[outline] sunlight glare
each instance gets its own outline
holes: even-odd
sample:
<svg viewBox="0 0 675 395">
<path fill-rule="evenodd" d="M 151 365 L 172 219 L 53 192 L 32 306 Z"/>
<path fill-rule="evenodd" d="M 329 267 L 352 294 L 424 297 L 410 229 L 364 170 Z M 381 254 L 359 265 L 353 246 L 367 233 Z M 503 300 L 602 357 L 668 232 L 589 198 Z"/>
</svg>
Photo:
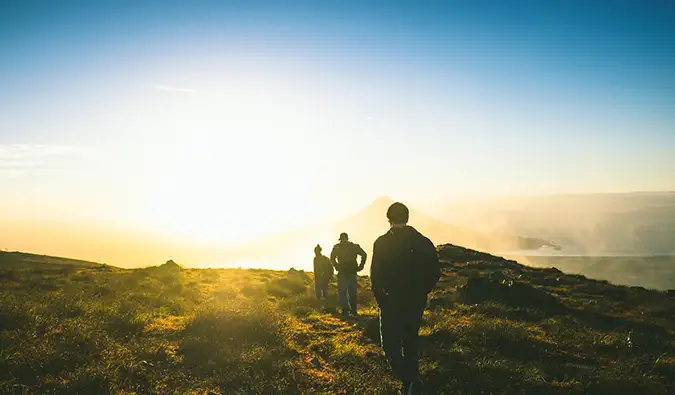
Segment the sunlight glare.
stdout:
<svg viewBox="0 0 675 395">
<path fill-rule="evenodd" d="M 153 102 L 153 117 L 163 124 L 171 124 L 170 137 L 158 135 L 144 142 L 143 167 L 150 184 L 145 186 L 149 193 L 142 193 L 138 196 L 152 196 L 143 202 L 145 214 L 154 228 L 183 237 L 202 242 L 239 243 L 261 235 L 282 231 L 294 223 L 305 223 L 309 218 L 303 217 L 310 203 L 302 199 L 303 186 L 308 182 L 304 176 L 293 169 L 304 164 L 292 162 L 299 152 L 290 151 L 306 149 L 303 144 L 288 144 L 287 140 L 300 139 L 304 133 L 309 133 L 315 120 L 298 106 L 300 98 L 287 91 L 245 87 L 222 93 L 206 92 L 164 92 L 173 97 L 162 104 Z"/>
</svg>

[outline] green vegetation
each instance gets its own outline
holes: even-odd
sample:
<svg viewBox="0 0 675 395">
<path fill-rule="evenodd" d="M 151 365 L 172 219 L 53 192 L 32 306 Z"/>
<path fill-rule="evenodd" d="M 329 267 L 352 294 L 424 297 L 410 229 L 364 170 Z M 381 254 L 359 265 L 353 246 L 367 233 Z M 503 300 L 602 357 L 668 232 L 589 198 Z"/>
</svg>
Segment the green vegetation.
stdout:
<svg viewBox="0 0 675 395">
<path fill-rule="evenodd" d="M 397 388 L 378 345 L 377 313 L 366 277 L 359 279 L 361 315 L 358 319 L 341 320 L 336 314 L 335 284 L 331 284 L 331 300 L 322 304 L 313 297 L 312 274 L 293 270 L 287 272 L 232 269 L 182 269 L 173 263 L 158 267 L 130 270 L 95 265 L 75 266 L 44 265 L 40 267 L 0 266 L 0 393 L 15 394 L 186 394 L 391 394 Z M 422 367 L 428 394 L 667 394 L 675 392 L 675 300 L 664 293 L 611 285 L 550 269 L 533 269 L 494 257 L 477 255 L 482 261 L 465 260 L 448 250 L 456 263 L 445 261 L 445 275 L 431 298 L 422 329 Z"/>
<path fill-rule="evenodd" d="M 65 258 L 17 252 L 0 251 L 0 267 L 25 268 L 38 268 L 47 267 L 55 265 L 59 265 L 75 267 L 96 267 L 101 265 L 99 264 L 80 260 Z"/>
</svg>

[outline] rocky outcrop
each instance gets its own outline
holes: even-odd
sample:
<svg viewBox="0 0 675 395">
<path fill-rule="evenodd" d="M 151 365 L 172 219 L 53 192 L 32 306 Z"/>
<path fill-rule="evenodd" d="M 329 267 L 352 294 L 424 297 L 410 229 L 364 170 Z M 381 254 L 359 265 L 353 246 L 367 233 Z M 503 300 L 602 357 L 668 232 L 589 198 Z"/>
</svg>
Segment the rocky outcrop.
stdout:
<svg viewBox="0 0 675 395">
<path fill-rule="evenodd" d="M 169 260 L 162 265 L 159 267 L 165 270 L 169 270 L 173 271 L 174 270 L 178 271 L 182 270 L 182 267 L 178 264 L 172 260 Z"/>
<path fill-rule="evenodd" d="M 503 260 L 503 258 L 486 253 L 474 250 L 451 244 L 444 244 L 437 247 L 437 251 L 439 255 L 439 260 L 451 263 L 463 263 L 475 261 L 482 261 Z"/>
<path fill-rule="evenodd" d="M 458 289 L 460 300 L 471 303 L 480 303 L 492 301 L 515 307 L 537 309 L 549 314 L 555 314 L 560 312 L 563 307 L 557 298 L 528 284 L 506 279 L 499 280 L 486 277 L 474 277 L 468 279 L 466 284 Z"/>
</svg>

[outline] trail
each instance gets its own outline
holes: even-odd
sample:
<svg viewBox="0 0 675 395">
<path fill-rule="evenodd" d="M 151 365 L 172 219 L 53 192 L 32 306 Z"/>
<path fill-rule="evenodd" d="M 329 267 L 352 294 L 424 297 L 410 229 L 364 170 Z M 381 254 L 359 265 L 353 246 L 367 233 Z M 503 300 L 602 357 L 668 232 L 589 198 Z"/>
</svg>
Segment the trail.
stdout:
<svg viewBox="0 0 675 395">
<path fill-rule="evenodd" d="M 300 380 L 299 391 L 309 394 L 388 394 L 396 392 L 396 383 L 390 376 L 387 363 L 376 340 L 371 338 L 373 329 L 377 327 L 377 315 L 375 309 L 362 310 L 360 317 L 344 319 L 330 313 L 311 314 L 305 317 L 291 317 L 288 324 L 291 330 L 288 336 L 289 346 L 298 352 L 298 374 L 307 380 Z"/>
</svg>

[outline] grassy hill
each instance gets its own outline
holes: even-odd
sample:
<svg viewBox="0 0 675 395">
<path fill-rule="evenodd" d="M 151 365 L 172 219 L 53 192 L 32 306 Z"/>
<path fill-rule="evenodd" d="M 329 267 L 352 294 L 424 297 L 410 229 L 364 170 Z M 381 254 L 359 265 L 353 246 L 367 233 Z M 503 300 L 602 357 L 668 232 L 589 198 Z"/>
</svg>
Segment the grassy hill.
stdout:
<svg viewBox="0 0 675 395">
<path fill-rule="evenodd" d="M 49 267 L 55 265 L 59 265 L 73 267 L 95 267 L 100 265 L 99 263 L 67 258 L 56 257 L 18 252 L 14 252 L 0 251 L 0 269 L 13 268 L 38 268 Z"/>
<path fill-rule="evenodd" d="M 361 317 L 344 321 L 335 315 L 335 283 L 331 287 L 332 300 L 323 305 L 312 297 L 312 274 L 293 270 L 287 272 L 229 269 L 182 269 L 175 264 L 132 270 L 103 266 L 45 265 L 33 268 L 0 267 L 0 394 L 391 394 L 396 388 L 378 345 L 377 313 L 366 276 L 359 279 Z M 508 260 L 448 245 L 438 248 L 444 265 L 444 276 L 431 298 L 422 329 L 422 369 L 428 394 L 672 394 L 675 389 L 675 300 L 666 293 L 613 285 L 550 269 L 529 268 Z"/>
</svg>

